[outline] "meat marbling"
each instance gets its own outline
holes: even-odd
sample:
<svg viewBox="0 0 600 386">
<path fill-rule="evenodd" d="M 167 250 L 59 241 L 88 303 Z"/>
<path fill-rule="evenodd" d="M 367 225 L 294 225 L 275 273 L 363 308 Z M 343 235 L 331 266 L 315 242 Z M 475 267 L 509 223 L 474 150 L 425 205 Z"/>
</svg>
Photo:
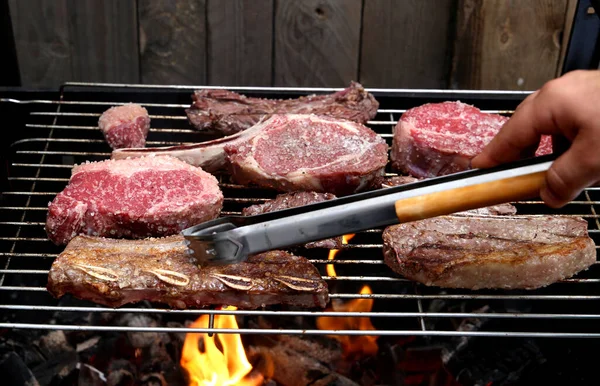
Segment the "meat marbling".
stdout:
<svg viewBox="0 0 600 386">
<path fill-rule="evenodd" d="M 131 149 L 120 149 L 112 152 L 112 159 L 167 154 L 212 172 L 229 168 L 235 181 L 241 184 L 254 184 L 283 191 L 306 191 L 327 192 L 338 195 L 350 194 L 369 188 L 381 178 L 388 160 L 388 147 L 384 139 L 363 124 L 321 116 L 285 114 L 287 115 L 274 115 L 250 128 L 231 136 L 208 142 L 191 145 L 161 148 Z"/>
<path fill-rule="evenodd" d="M 443 216 L 389 227 L 383 232 L 384 248 L 384 261 L 391 269 L 407 278 L 427 285 L 451 288 L 481 289 L 485 288 L 502 289 L 536 289 L 570 277 L 586 269 L 597 261 L 594 241 L 587 235 L 587 221 L 581 218 L 554 216 L 471 216 Z"/>
<path fill-rule="evenodd" d="M 223 206 L 223 195 L 219 188 L 217 178 L 199 169 L 172 157 L 162 156 L 160 157 L 147 157 L 124 160 L 110 160 L 82 164 L 74 167 L 68 185 L 50 202 L 46 225 L 46 231 L 50 240 L 57 244 L 65 244 L 76 235 L 82 234 L 111 237 L 141 238 L 174 234 L 192 225 L 218 217 Z"/>
<path fill-rule="evenodd" d="M 306 192 L 292 192 L 278 195 L 273 199 L 260 204 L 254 205 L 243 209 L 242 215 L 249 216 L 271 212 L 308 205 L 328 200 L 335 199 L 335 195 L 328 193 Z M 303 246 L 306 248 L 315 248 L 338 249 L 342 243 L 342 237 L 331 238 L 308 243 Z"/>
<path fill-rule="evenodd" d="M 266 127 L 251 138 L 228 145 L 224 148 L 230 163 L 234 180 L 241 184 L 253 183 L 263 187 L 272 188 L 282 191 L 305 191 L 326 192 L 338 195 L 350 194 L 369 188 L 383 175 L 388 159 L 387 146 L 384 139 L 367 127 L 357 123 L 319 116 L 309 115 L 291 115 L 275 115 L 265 122 Z"/>
<path fill-rule="evenodd" d="M 364 89 L 359 83 L 351 82 L 350 86 L 340 91 L 330 94 L 305 96 L 295 99 L 268 99 L 248 97 L 234 92 L 218 89 L 207 89 L 196 91 L 193 95 L 193 104 L 186 112 L 189 122 L 198 130 L 214 130 L 229 135 L 247 129 L 260 121 L 274 114 L 313 114 L 365 123 L 377 114 L 378 103 L 373 96 Z"/>
<path fill-rule="evenodd" d="M 76 236 L 55 260 L 49 273 L 47 289 L 54 297 L 59 298 L 68 293 L 78 298 L 111 307 L 116 307 L 145 300 L 165 304 L 177 309 L 196 308 L 220 305 L 230 305 L 245 309 L 254 309 L 276 304 L 282 304 L 308 308 L 324 308 L 328 301 L 328 288 L 317 269 L 304 258 L 281 251 L 274 251 L 252 256 L 246 261 L 238 264 L 200 267 L 188 252 L 183 236 L 175 235 L 163 238 L 138 240 L 121 240 L 87 236 Z"/>
<path fill-rule="evenodd" d="M 99 119 L 98 125 L 104 136 L 107 142 L 112 149 L 127 148 L 143 148 L 145 145 L 150 126 L 150 118 L 146 109 L 137 104 L 128 103 L 124 105 L 111 107 L 103 113 Z"/>
<path fill-rule="evenodd" d="M 508 118 L 497 114 L 485 113 L 473 106 L 459 102 L 444 102 L 427 104 L 410 109 L 404 113 L 394 129 L 394 135 L 390 157 L 395 170 L 418 177 L 431 177 L 463 171 L 470 167 L 470 160 L 482 151 L 483 149 L 499 131 Z M 550 136 L 543 136 L 535 155 L 548 154 L 552 152 L 552 145 Z"/>
</svg>

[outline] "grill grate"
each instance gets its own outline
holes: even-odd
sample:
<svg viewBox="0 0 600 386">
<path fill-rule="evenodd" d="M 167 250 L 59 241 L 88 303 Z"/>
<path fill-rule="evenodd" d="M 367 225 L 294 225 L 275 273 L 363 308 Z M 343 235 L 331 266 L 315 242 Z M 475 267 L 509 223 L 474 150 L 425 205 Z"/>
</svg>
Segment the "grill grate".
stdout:
<svg viewBox="0 0 600 386">
<path fill-rule="evenodd" d="M 284 334 L 457 336 L 568 337 L 600 337 L 600 332 L 595 326 L 600 316 L 598 285 L 600 281 L 600 267 L 598 263 L 579 275 L 537 291 L 480 291 L 448 290 L 422 286 L 398 276 L 385 266 L 382 259 L 381 228 L 358 233 L 340 252 L 333 262 L 327 259 L 329 250 L 317 249 L 301 251 L 324 275 L 326 264 L 334 264 L 339 277 L 323 276 L 329 284 L 331 300 L 374 299 L 373 312 L 285 311 L 274 309 L 249 311 L 237 310 L 168 310 L 145 304 L 114 309 L 72 299 L 67 302 L 54 300 L 45 290 L 48 270 L 61 249 L 48 241 L 44 231 L 47 203 L 66 186 L 72 164 L 109 158 L 110 150 L 96 126 L 99 115 L 110 106 L 131 102 L 139 103 L 148 109 L 153 121 L 147 146 L 159 146 L 198 142 L 214 138 L 211 134 L 194 132 L 188 125 L 183 109 L 189 106 L 191 91 L 199 87 L 69 83 L 62 86 L 59 100 L 30 100 L 2 99 L 4 103 L 24 105 L 28 109 L 24 131 L 10 146 L 8 188 L 2 195 L 0 222 L 0 293 L 1 327 L 7 328 L 106 331 L 138 331 Z M 78 322 L 78 316 L 88 313 L 143 313 L 196 318 L 202 314 L 231 314 L 250 317 L 306 317 L 312 326 L 318 316 L 351 317 L 371 317 L 376 330 L 319 330 L 315 328 L 241 329 L 237 330 L 208 328 L 204 329 L 157 327 L 124 327 Z M 429 102 L 458 99 L 481 107 L 484 111 L 509 115 L 526 94 L 522 92 L 431 90 L 400 90 L 370 89 L 381 103 L 377 117 L 367 124 L 391 144 L 393 127 L 406 109 Z M 561 210 L 552 210 L 539 201 L 516 202 L 520 214 L 535 215 L 557 213 L 568 216 L 580 216 L 588 221 L 590 236 L 600 245 L 600 222 L 597 209 L 600 188 L 590 188 Z M 274 197 L 277 192 L 231 184 L 221 175 L 221 186 L 226 196 L 223 215 L 239 214 L 242 208 Z M 247 95 L 284 98 L 314 92 L 330 92 L 336 89 L 230 87 Z M 481 331 L 460 330 L 462 321 L 478 317 L 488 321 Z M 73 323 L 56 324 L 47 322 L 56 314 Z M 362 284 L 369 284 L 374 294 L 359 294 Z M 482 312 L 482 305 L 489 305 L 492 312 Z"/>
</svg>

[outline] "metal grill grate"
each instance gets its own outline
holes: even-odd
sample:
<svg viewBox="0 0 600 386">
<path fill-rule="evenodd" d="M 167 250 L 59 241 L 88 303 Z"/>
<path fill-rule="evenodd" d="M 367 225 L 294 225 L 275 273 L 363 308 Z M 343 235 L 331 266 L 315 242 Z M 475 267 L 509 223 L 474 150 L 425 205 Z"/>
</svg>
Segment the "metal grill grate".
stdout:
<svg viewBox="0 0 600 386">
<path fill-rule="evenodd" d="M 211 332 L 220 333 L 389 335 L 589 337 L 600 337 L 596 324 L 600 316 L 599 300 L 600 266 L 597 262 L 591 269 L 575 277 L 536 291 L 482 291 L 448 290 L 426 287 L 399 277 L 384 265 L 382 258 L 381 229 L 373 229 L 359 234 L 342 249 L 334 263 L 339 277 L 323 276 L 329 285 L 331 301 L 354 299 L 374 299 L 374 311 L 366 313 L 263 310 L 250 311 L 212 310 L 169 310 L 146 304 L 114 309 L 72 299 L 66 304 L 51 297 L 45 290 L 47 274 L 53 260 L 61 250 L 47 240 L 44 229 L 47 204 L 67 183 L 73 164 L 110 158 L 110 150 L 96 126 L 99 115 L 110 106 L 131 102 L 141 103 L 150 113 L 153 125 L 148 138 L 148 147 L 197 142 L 215 137 L 192 131 L 182 110 L 190 105 L 190 92 L 199 87 L 96 84 L 71 83 L 62 86 L 59 100 L 28 100 L 2 99 L 4 103 L 27 105 L 27 119 L 23 133 L 11 145 L 8 183 L 9 189 L 3 193 L 0 221 L 0 293 L 1 327 L 10 328 L 115 331 Z M 202 314 L 228 314 L 270 317 L 304 317 L 313 321 L 320 316 L 371 317 L 377 331 L 281 328 L 273 329 L 202 329 L 159 327 L 122 327 L 80 322 L 78 316 L 89 313 L 146 313 L 185 316 L 195 319 Z M 381 104 L 377 117 L 367 124 L 391 144 L 393 127 L 406 109 L 432 101 L 459 99 L 477 105 L 487 112 L 509 114 L 525 95 L 521 92 L 371 89 Z M 600 245 L 599 188 L 590 188 L 560 211 L 551 210 L 538 201 L 516 202 L 519 213 L 529 215 L 558 213 L 568 216 L 580 216 L 588 221 L 590 235 Z M 231 184 L 223 176 L 221 186 L 226 197 L 223 215 L 239 214 L 242 208 L 274 197 L 275 192 Z M 287 97 L 314 92 L 330 92 L 338 89 L 227 87 L 232 90 L 258 96 Z M 316 249 L 302 253 L 325 274 L 328 250 Z M 474 331 L 460 328 L 461 323 L 472 318 L 489 320 L 482 330 Z M 358 294 L 362 284 L 369 284 L 374 294 Z M 49 323 L 50 317 L 63 315 L 63 324 Z"/>
</svg>

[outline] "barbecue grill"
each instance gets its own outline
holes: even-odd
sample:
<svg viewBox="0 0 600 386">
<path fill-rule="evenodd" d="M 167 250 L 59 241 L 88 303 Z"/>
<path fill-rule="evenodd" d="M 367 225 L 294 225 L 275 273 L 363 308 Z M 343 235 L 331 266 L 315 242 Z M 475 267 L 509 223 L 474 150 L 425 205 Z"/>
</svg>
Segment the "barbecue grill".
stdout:
<svg viewBox="0 0 600 386">
<path fill-rule="evenodd" d="M 149 332 L 196 332 L 253 334 L 386 335 L 546 337 L 600 337 L 596 324 L 600 316 L 598 288 L 600 284 L 600 263 L 575 277 L 536 291 L 474 291 L 431 288 L 403 279 L 383 264 L 381 229 L 373 229 L 356 235 L 342 250 L 334 262 L 339 277 L 323 276 L 328 283 L 332 299 L 374 298 L 374 309 L 369 313 L 290 310 L 169 310 L 144 304 L 112 309 L 85 302 L 72 301 L 67 305 L 52 298 L 45 289 L 48 270 L 55 256 L 62 250 L 47 240 L 44 229 L 47 203 L 66 186 L 73 164 L 110 158 L 110 150 L 97 127 L 98 116 L 110 106 L 131 102 L 139 103 L 148 109 L 152 120 L 152 128 L 148 138 L 148 146 L 170 145 L 213 139 L 214 135 L 196 132 L 189 125 L 183 109 L 190 105 L 190 94 L 199 87 L 77 83 L 65 83 L 56 98 L 40 99 L 9 98 L 1 100 L 11 116 L 23 116 L 24 124 L 11 127 L 13 137 L 5 152 L 8 173 L 2 195 L 0 295 L 2 315 L 0 327 L 18 329 L 44 329 Z M 77 317 L 63 318 L 74 322 L 56 324 L 46 322 L 53 313 L 74 314 L 89 313 L 135 313 L 183 315 L 195 318 L 202 314 L 230 314 L 250 316 L 301 316 L 314 319 L 319 316 L 369 316 L 377 331 L 301 329 L 282 327 L 274 329 L 216 329 L 211 325 L 204 329 L 141 326 L 134 327 L 76 323 Z M 369 89 L 380 103 L 378 115 L 367 124 L 391 144 L 393 127 L 406 109 L 430 102 L 457 100 L 473 104 L 488 112 L 510 115 L 527 93 L 499 91 L 410 90 Z M 515 203 L 519 213 L 532 215 L 559 213 L 568 216 L 580 216 L 587 220 L 590 235 L 600 247 L 600 188 L 589 188 L 561 210 L 553 210 L 536 200 Z M 225 197 L 223 215 L 239 214 L 242 208 L 275 197 L 274 191 L 232 184 L 225 175 L 219 177 Z M 338 89 L 310 88 L 279 88 L 227 87 L 232 90 L 255 96 L 285 98 L 314 93 L 334 92 Z M 301 251 L 325 276 L 328 249 Z M 456 330 L 456 322 L 471 318 L 492 320 L 478 330 Z M 373 294 L 358 294 L 362 284 L 371 285 Z M 455 305 L 436 311 L 438 302 Z M 483 304 L 491 305 L 493 312 L 479 310 Z"/>
<path fill-rule="evenodd" d="M 372 229 L 359 233 L 343 246 L 334 260 L 329 260 L 327 249 L 300 249 L 297 253 L 308 258 L 319 270 L 328 284 L 332 302 L 372 298 L 374 306 L 370 312 L 311 311 L 277 307 L 249 311 L 225 309 L 173 310 L 145 302 L 113 309 L 67 296 L 57 301 L 46 290 L 47 276 L 53 260 L 63 250 L 48 241 L 44 228 L 48 203 L 66 186 L 73 164 L 110 158 L 110 149 L 97 127 L 99 115 L 111 106 L 132 102 L 142 104 L 149 112 L 152 120 L 147 147 L 199 142 L 217 138 L 217 134 L 196 132 L 188 123 L 184 111 L 190 104 L 193 91 L 200 88 L 224 88 L 251 96 L 273 98 L 289 98 L 314 93 L 331 93 L 339 88 L 225 87 L 79 83 L 69 81 L 57 91 L 4 90 L 0 99 L 0 114 L 4 119 L 0 157 L 4 166 L 0 171 L 0 332 L 26 333 L 62 330 L 85 334 L 157 332 L 176 333 L 240 334 L 244 336 L 306 335 L 368 335 L 409 340 L 416 336 L 428 342 L 453 341 L 457 350 L 451 352 L 454 367 L 481 366 L 473 358 L 482 353 L 493 359 L 481 372 L 498 370 L 496 359 L 527 363 L 540 361 L 540 338 L 549 343 L 560 366 L 582 367 L 587 357 L 594 358 L 591 351 L 565 358 L 563 349 L 577 347 L 584 340 L 572 338 L 600 338 L 600 261 L 576 276 L 537 290 L 489 290 L 471 291 L 427 287 L 402 278 L 383 263 L 381 229 Z M 427 103 L 457 100 L 474 105 L 486 112 L 510 115 L 529 92 L 502 91 L 387 89 L 368 89 L 380 103 L 377 116 L 367 124 L 391 144 L 393 127 L 407 109 Z M 588 7 L 599 2 L 579 0 L 563 71 L 581 68 L 597 68 L 600 60 L 599 18 L 589 16 Z M 557 214 L 583 217 L 587 222 L 590 236 L 600 249 L 600 188 L 588 188 L 565 207 L 555 211 L 536 199 L 514 203 L 519 213 L 530 215 Z M 243 208 L 273 198 L 278 192 L 231 183 L 225 174 L 218 178 L 225 197 L 223 216 L 240 214 Z M 327 330 L 317 328 L 316 320 L 324 315 L 336 318 L 369 317 L 376 330 L 355 329 Z M 239 329 L 215 328 L 215 315 L 234 315 L 245 322 Z M 194 328 L 167 321 L 195 320 L 202 315 L 209 315 L 208 328 Z M 144 323 L 114 324 L 115 319 L 130 316 L 150 320 L 159 314 L 161 324 Z M 334 266 L 338 276 L 329 277 L 326 268 L 329 264 Z M 490 347 L 480 341 L 506 344 L 502 347 Z M 367 283 L 373 293 L 361 293 L 360 288 Z M 251 323 L 261 318 L 277 322 L 273 323 Z M 553 369 L 552 359 L 545 368 Z M 387 176 L 396 175 L 388 168 Z M 464 354 L 468 338 L 471 343 Z"/>
</svg>

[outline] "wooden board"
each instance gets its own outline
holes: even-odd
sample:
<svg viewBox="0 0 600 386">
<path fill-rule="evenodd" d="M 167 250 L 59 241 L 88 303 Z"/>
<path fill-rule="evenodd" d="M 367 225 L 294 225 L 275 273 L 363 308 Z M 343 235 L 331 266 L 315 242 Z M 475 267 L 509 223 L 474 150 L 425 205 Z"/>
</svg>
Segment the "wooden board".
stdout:
<svg viewBox="0 0 600 386">
<path fill-rule="evenodd" d="M 561 42 L 561 46 L 559 60 L 556 71 L 556 77 L 559 77 L 562 73 L 562 71 L 564 64 L 568 47 L 569 40 L 571 33 L 572 27 L 578 4 L 578 0 L 568 0 L 567 9 L 565 15 L 565 22 Z"/>
<path fill-rule="evenodd" d="M 69 16 L 69 32 L 72 45 L 72 56 L 73 80 L 93 82 L 108 82 L 139 83 L 138 41 L 136 4 L 136 0 L 67 0 L 67 9 Z"/>
<path fill-rule="evenodd" d="M 308 0 L 304 1 L 286 0 L 275 0 L 274 85 L 299 86 L 321 86 L 340 87 L 347 86 L 350 81 L 358 79 L 358 68 L 361 16 L 361 0 Z"/>
<path fill-rule="evenodd" d="M 206 5 L 205 0 L 185 1 L 139 0 L 138 7 L 140 31 L 140 57 L 141 79 L 143 83 L 160 84 L 184 84 L 201 85 L 206 84 Z"/>
<path fill-rule="evenodd" d="M 41 0 L 9 0 L 9 4 L 22 85 L 32 87 L 58 87 L 62 82 L 72 78 L 71 64 L 71 55 L 67 17 L 66 0 L 45 1 Z"/>
<path fill-rule="evenodd" d="M 207 18 L 209 34 L 207 47 L 208 71 L 208 84 L 215 85 L 261 86 L 271 86 L 272 77 L 273 0 L 251 0 L 235 1 L 207 0 Z"/>
<path fill-rule="evenodd" d="M 560 38 L 564 27 L 567 0 L 541 0 L 519 1 L 491 0 L 459 0 L 456 28 L 456 33 L 452 73 L 452 88 L 528 90 L 537 89 L 550 79 L 554 78 L 558 64 L 561 42 Z"/>
<path fill-rule="evenodd" d="M 360 72 L 360 82 L 368 87 L 447 88 L 450 70 L 452 41 L 449 35 L 456 0 L 405 0 L 400 3 L 392 0 L 376 0 L 374 1 L 365 1 L 362 25 L 362 42 Z"/>
</svg>

